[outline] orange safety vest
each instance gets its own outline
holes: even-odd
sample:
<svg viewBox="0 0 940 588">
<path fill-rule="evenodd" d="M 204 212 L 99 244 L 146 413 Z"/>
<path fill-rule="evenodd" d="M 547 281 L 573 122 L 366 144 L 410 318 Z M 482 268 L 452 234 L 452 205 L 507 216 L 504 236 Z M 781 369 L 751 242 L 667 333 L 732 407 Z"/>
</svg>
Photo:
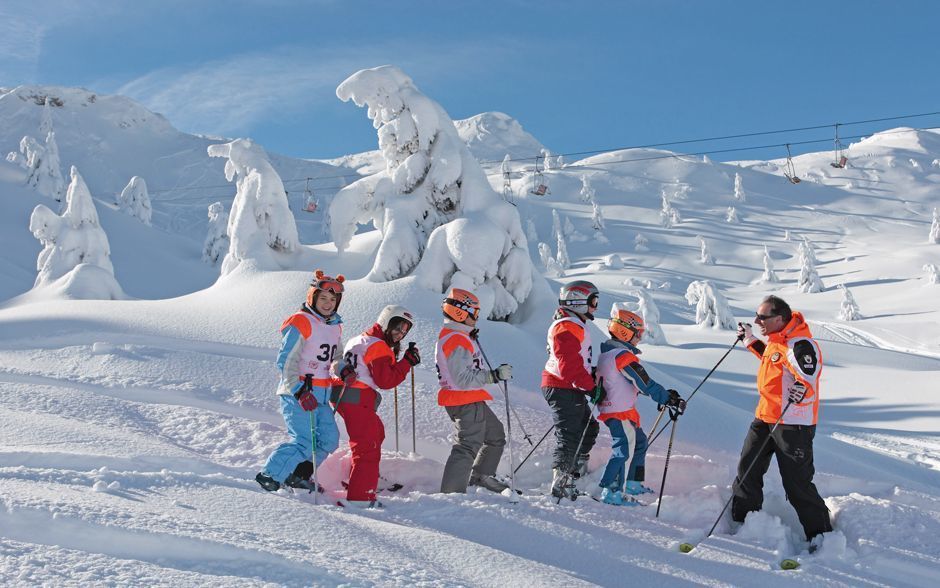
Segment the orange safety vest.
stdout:
<svg viewBox="0 0 940 588">
<path fill-rule="evenodd" d="M 457 388 L 447 366 L 447 359 L 459 348 L 465 349 L 471 356 L 475 367 L 482 370 L 482 355 L 477 344 L 468 334 L 461 331 L 444 327 L 440 332 L 436 348 L 436 362 L 440 389 L 438 393 L 438 405 L 443 406 L 460 406 L 470 404 L 475 402 L 492 400 L 492 396 L 483 388 L 464 390 Z"/>
</svg>

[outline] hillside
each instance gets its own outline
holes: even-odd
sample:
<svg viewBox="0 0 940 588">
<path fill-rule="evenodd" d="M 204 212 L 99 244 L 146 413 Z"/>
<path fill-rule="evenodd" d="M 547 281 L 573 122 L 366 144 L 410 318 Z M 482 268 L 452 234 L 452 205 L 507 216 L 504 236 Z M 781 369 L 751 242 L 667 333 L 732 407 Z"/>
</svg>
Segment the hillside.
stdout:
<svg viewBox="0 0 940 588">
<path fill-rule="evenodd" d="M 940 134 L 896 128 L 851 145 L 845 170 L 830 167 L 831 152 L 795 157 L 800 185 L 784 180 L 780 160 L 719 163 L 657 150 L 630 150 L 599 154 L 544 173 L 551 192 L 542 198 L 529 193 L 530 173 L 518 167 L 513 177 L 514 201 L 525 224 L 531 220 L 530 253 L 538 264 L 537 241 L 557 246 L 551 230 L 553 208 L 574 227 L 566 242 L 572 263 L 564 278 L 545 277 L 535 290 L 534 314 L 518 325 L 483 321 L 480 338 L 491 361 L 512 363 L 513 443 L 516 464 L 529 449 L 522 427 L 537 441 L 552 422 L 538 387 L 555 289 L 569 279 L 591 279 L 602 291 L 601 314 L 642 287 L 658 305 L 665 344 L 643 346 L 651 377 L 687 396 L 734 342 L 734 331 L 699 328 L 684 294 L 691 281 L 709 279 L 722 290 L 738 320 L 750 320 L 762 296 L 774 291 L 806 314 L 826 354 L 820 423 L 816 436 L 816 482 L 831 511 L 835 528 L 816 555 L 809 557 L 774 466 L 767 477 L 765 508 L 732 536 L 726 522 L 690 555 L 677 553 L 678 542 L 701 539 L 728 498 L 740 445 L 756 404 L 754 358 L 738 346 L 712 375 L 678 421 L 660 517 L 653 497 L 643 507 L 618 509 L 586 499 L 558 504 L 543 495 L 550 478 L 550 438 L 519 472 L 520 504 L 479 489 L 463 496 L 437 494 L 452 425 L 437 403 L 432 350 L 440 321 L 440 295 L 420 288 L 412 276 L 381 284 L 365 280 L 378 246 L 378 233 L 364 226 L 343 255 L 311 229 L 295 268 L 275 273 L 242 269 L 222 279 L 199 259 L 206 202 L 189 203 L 184 224 L 158 223 L 151 229 L 105 205 L 107 190 L 120 190 L 138 160 L 149 167 L 154 187 L 225 184 L 220 162 L 204 156 L 209 139 L 186 136 L 122 98 L 89 102 L 85 91 L 61 89 L 66 108 L 100 113 L 73 129 L 65 116 L 56 118 L 57 137 L 106 137 L 94 150 L 90 141 L 60 141 L 63 164 L 86 165 L 119 282 L 134 301 L 29 300 L 39 245 L 26 229 L 31 210 L 45 200 L 23 185 L 19 167 L 0 161 L 0 419 L 0 579 L 4 584 L 293 585 L 623 585 L 625 576 L 641 585 L 933 586 L 940 563 L 940 447 L 936 433 L 940 419 L 940 298 L 924 276 L 924 263 L 940 264 L 940 245 L 926 243 L 933 208 L 940 205 Z M 299 304 L 312 268 L 348 275 L 342 308 L 347 338 L 367 327 L 384 304 L 404 302 L 419 318 L 412 337 L 423 351 L 412 408 L 410 384 L 398 388 L 399 442 L 396 448 L 394 391 L 387 393 L 379 411 L 386 427 L 382 477 L 405 488 L 382 496 L 384 510 L 353 512 L 322 504 L 339 495 L 350 465 L 346 440 L 319 472 L 328 495 L 266 494 L 252 479 L 267 454 L 285 439 L 274 396 L 277 325 Z M 483 115 L 456 125 L 481 130 L 474 155 L 533 145 L 512 122 Z M 0 121 L 16 121 L 0 135 L 3 151 L 39 122 L 23 88 L 0 96 Z M 825 291 L 813 295 L 797 292 L 797 244 L 804 236 L 814 244 Z M 370 157 L 359 153 L 333 165 L 272 158 L 281 175 L 347 172 Z M 595 239 L 591 205 L 580 198 L 583 175 L 588 175 L 604 218 L 606 241 Z M 646 481 L 659 491 L 667 437 L 651 446 Z M 859 322 L 839 320 L 840 283 L 851 289 L 864 317 Z M 586 486 L 595 485 L 611 448 L 603 426 Z M 765 244 L 782 282 L 760 284 Z M 681 218 L 669 229 L 660 220 L 664 192 Z M 781 572 L 777 560 L 799 554 L 801 570 Z M 640 400 L 644 427 L 657 418 L 653 401 Z M 699 235 L 705 239 L 716 263 L 701 264 Z M 172 197 L 154 198 L 155 208 L 171 218 Z M 494 389 L 493 409 L 505 421 L 503 396 Z M 739 173 L 746 199 L 734 198 L 734 176 Z M 599 315 L 592 335 L 600 341 L 607 322 Z M 490 183 L 501 193 L 503 177 L 493 169 Z M 646 251 L 635 248 L 637 234 L 646 238 Z M 732 205 L 739 221 L 725 220 Z"/>
</svg>

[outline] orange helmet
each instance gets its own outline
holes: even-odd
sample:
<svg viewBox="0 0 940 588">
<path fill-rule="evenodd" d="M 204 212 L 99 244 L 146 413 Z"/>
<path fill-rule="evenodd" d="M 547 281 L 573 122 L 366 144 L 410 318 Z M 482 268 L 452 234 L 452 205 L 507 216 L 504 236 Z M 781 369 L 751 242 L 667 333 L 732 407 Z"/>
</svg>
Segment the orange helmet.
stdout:
<svg viewBox="0 0 940 588">
<path fill-rule="evenodd" d="M 335 294 L 337 298 L 336 306 L 334 312 L 338 310 L 344 290 L 343 283 L 346 279 L 342 274 L 338 274 L 335 278 L 325 275 L 324 270 L 317 269 L 312 280 L 306 296 L 306 303 L 308 307 L 315 310 L 315 304 L 319 292 L 324 290 Z"/>
<path fill-rule="evenodd" d="M 479 299 L 471 292 L 463 289 L 455 288 L 451 288 L 443 302 L 442 307 L 444 316 L 458 323 L 464 323 L 468 317 L 472 316 L 475 320 L 479 317 L 480 306 Z"/>
<path fill-rule="evenodd" d="M 608 330 L 612 337 L 624 342 L 630 342 L 636 336 L 642 337 L 645 330 L 644 321 L 639 315 L 631 311 L 614 308 L 611 313 L 611 317 L 608 323 Z"/>
</svg>

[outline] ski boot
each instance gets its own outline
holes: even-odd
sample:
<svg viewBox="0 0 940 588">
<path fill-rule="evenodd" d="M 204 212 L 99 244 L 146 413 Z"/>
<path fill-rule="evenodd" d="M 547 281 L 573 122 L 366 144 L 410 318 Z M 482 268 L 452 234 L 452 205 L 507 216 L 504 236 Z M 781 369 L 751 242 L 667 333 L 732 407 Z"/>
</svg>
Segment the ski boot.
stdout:
<svg viewBox="0 0 940 588">
<path fill-rule="evenodd" d="M 314 483 L 309 480 L 296 475 L 297 474 L 290 474 L 283 484 L 291 488 L 302 489 L 312 493 L 315 489 Z"/>
<path fill-rule="evenodd" d="M 568 498 L 572 500 L 576 500 L 578 493 L 573 474 L 567 474 L 556 468 L 553 471 L 553 479 L 551 489 L 551 495 L 556 498 Z"/>
<path fill-rule="evenodd" d="M 477 477 L 471 477 L 469 484 L 472 486 L 478 486 L 490 491 L 498 494 L 509 488 L 509 485 L 492 476 L 481 476 Z"/>
<path fill-rule="evenodd" d="M 342 507 L 353 507 L 363 509 L 380 509 L 384 508 L 384 504 L 377 500 L 350 500 L 346 499 L 344 500 L 338 500 L 336 505 Z"/>
<path fill-rule="evenodd" d="M 650 493 L 654 493 L 654 490 L 642 484 L 642 482 L 631 480 L 627 480 L 624 492 L 627 494 L 635 496 Z"/>
<path fill-rule="evenodd" d="M 606 504 L 617 506 L 622 506 L 624 503 L 624 498 L 622 492 L 618 490 L 613 490 L 609 488 L 603 488 L 600 498 L 600 501 Z"/>
<path fill-rule="evenodd" d="M 272 492 L 276 491 L 281 487 L 280 483 L 275 480 L 265 473 L 260 471 L 256 476 L 255 480 L 261 485 L 261 487 L 267 491 Z"/>
</svg>

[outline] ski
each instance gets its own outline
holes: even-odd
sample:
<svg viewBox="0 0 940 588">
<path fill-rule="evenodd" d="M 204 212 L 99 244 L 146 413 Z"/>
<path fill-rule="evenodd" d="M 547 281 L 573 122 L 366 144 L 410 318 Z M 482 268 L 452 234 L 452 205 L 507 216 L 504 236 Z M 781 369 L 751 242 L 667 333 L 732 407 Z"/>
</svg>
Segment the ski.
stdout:
<svg viewBox="0 0 940 588">
<path fill-rule="evenodd" d="M 404 488 L 403 484 L 397 483 L 391 483 L 390 485 L 382 488 L 377 489 L 377 492 L 381 492 L 385 491 L 390 492 L 396 492 Z M 348 489 L 348 481 L 342 481 L 341 484 L 344 489 Z"/>
<path fill-rule="evenodd" d="M 795 570 L 801 568 L 801 564 L 796 558 L 786 558 L 779 560 L 778 567 L 782 570 Z M 695 549 L 697 545 L 688 542 L 684 542 L 679 544 L 678 550 L 682 553 L 689 553 Z"/>
</svg>

